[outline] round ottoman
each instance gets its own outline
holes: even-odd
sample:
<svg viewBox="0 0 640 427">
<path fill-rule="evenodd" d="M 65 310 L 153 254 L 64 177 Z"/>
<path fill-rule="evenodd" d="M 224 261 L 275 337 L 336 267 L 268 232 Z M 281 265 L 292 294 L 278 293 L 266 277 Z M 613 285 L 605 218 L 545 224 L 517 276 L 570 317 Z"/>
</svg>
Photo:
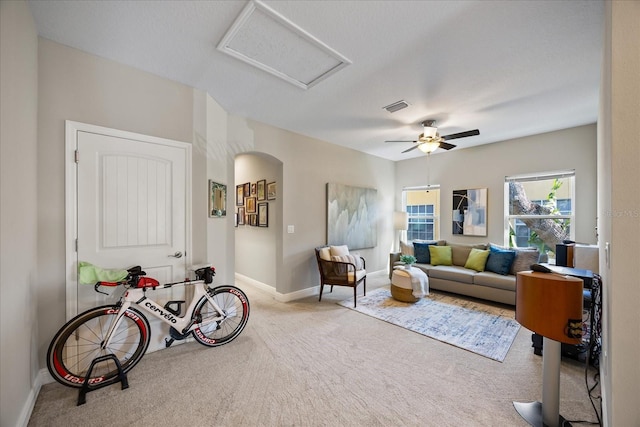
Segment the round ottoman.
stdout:
<svg viewBox="0 0 640 427">
<path fill-rule="evenodd" d="M 413 295 L 413 289 L 412 280 L 419 280 L 418 275 L 422 275 L 426 276 L 424 272 L 416 268 L 410 269 L 411 273 L 403 268 L 396 268 L 392 274 L 392 280 L 390 288 L 392 297 L 399 301 L 413 303 L 418 301 L 420 299 Z"/>
</svg>

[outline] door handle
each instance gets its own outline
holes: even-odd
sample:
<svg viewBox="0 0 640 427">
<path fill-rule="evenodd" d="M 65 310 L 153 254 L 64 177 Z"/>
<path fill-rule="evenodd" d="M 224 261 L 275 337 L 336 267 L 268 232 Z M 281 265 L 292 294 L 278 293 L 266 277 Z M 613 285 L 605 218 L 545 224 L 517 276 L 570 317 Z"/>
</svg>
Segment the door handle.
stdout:
<svg viewBox="0 0 640 427">
<path fill-rule="evenodd" d="M 168 255 L 168 257 L 181 258 L 183 255 L 183 253 L 179 251 L 177 251 L 173 254 Z"/>
</svg>

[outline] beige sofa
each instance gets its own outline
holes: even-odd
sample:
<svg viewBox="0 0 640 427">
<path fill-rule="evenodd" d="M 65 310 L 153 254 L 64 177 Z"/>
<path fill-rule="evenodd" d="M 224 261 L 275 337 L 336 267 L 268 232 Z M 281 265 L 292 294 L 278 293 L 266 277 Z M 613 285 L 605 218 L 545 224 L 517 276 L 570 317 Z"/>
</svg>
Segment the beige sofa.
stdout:
<svg viewBox="0 0 640 427">
<path fill-rule="evenodd" d="M 488 300 L 511 305 L 515 305 L 516 274 L 518 271 L 529 270 L 530 265 L 538 261 L 539 252 L 534 248 L 528 248 L 516 251 L 515 258 L 508 273 L 504 275 L 489 271 L 478 271 L 464 267 L 472 249 L 488 250 L 490 244 L 478 244 L 474 245 L 450 243 L 439 241 L 437 246 L 451 246 L 451 257 L 452 265 L 436 265 L 416 263 L 412 266 L 425 272 L 429 278 L 429 288 Z M 402 252 L 394 252 L 390 254 L 389 276 L 391 280 L 393 268 L 403 265 L 400 261 L 400 255 L 405 254 L 414 255 L 412 243 L 406 244 L 402 242 L 401 247 Z"/>
</svg>

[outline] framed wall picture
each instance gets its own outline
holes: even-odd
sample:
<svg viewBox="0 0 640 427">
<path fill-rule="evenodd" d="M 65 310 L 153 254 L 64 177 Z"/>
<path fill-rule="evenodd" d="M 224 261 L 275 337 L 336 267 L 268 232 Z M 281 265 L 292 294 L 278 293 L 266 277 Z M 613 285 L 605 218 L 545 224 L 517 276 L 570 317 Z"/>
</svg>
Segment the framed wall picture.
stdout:
<svg viewBox="0 0 640 427">
<path fill-rule="evenodd" d="M 267 199 L 270 200 L 275 200 L 276 198 L 276 182 L 272 182 L 267 184 Z"/>
<path fill-rule="evenodd" d="M 248 214 L 247 217 L 248 217 L 248 221 L 250 226 L 256 226 L 257 224 L 257 214 Z"/>
<path fill-rule="evenodd" d="M 453 190 L 452 234 L 456 235 L 487 236 L 487 188 L 479 189 Z"/>
<path fill-rule="evenodd" d="M 246 199 L 245 197 L 246 212 L 249 214 L 254 214 L 257 212 L 256 207 L 256 197 L 247 197 Z"/>
<path fill-rule="evenodd" d="M 268 203 L 266 202 L 261 202 L 263 203 L 258 203 L 258 215 L 257 213 L 258 221 L 258 226 L 261 227 L 268 227 Z"/>
<path fill-rule="evenodd" d="M 244 197 L 249 197 L 250 195 L 250 183 L 245 183 L 244 185 L 243 183 L 244 193 Z"/>
<path fill-rule="evenodd" d="M 255 197 L 257 194 L 257 185 L 256 183 L 252 183 L 250 187 L 250 196 Z"/>
<path fill-rule="evenodd" d="M 267 199 L 266 192 L 266 180 L 261 180 L 257 182 L 257 200 L 259 201 L 263 201 Z"/>
<path fill-rule="evenodd" d="M 244 206 L 244 186 L 242 185 L 237 185 L 236 188 L 236 206 Z"/>
<path fill-rule="evenodd" d="M 213 181 L 214 180 L 209 180 L 209 207 L 208 211 L 209 217 L 222 217 L 226 216 L 226 204 L 227 186 Z"/>
<path fill-rule="evenodd" d="M 237 214 L 238 221 L 238 225 L 245 225 L 245 207 L 238 207 Z"/>
</svg>

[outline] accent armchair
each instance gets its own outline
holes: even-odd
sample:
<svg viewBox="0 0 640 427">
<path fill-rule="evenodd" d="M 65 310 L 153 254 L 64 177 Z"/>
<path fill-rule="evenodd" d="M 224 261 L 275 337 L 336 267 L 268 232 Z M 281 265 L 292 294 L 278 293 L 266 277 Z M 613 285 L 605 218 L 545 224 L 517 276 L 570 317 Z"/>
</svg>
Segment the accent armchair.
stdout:
<svg viewBox="0 0 640 427">
<path fill-rule="evenodd" d="M 347 246 L 323 246 L 315 248 L 315 253 L 320 275 L 320 291 L 319 300 L 321 302 L 324 285 L 331 285 L 330 293 L 333 291 L 333 286 L 346 286 L 354 288 L 354 307 L 356 307 L 356 302 L 357 288 L 360 283 L 363 283 L 364 295 L 366 295 L 366 280 L 365 259 L 356 254 L 349 254 Z"/>
</svg>

